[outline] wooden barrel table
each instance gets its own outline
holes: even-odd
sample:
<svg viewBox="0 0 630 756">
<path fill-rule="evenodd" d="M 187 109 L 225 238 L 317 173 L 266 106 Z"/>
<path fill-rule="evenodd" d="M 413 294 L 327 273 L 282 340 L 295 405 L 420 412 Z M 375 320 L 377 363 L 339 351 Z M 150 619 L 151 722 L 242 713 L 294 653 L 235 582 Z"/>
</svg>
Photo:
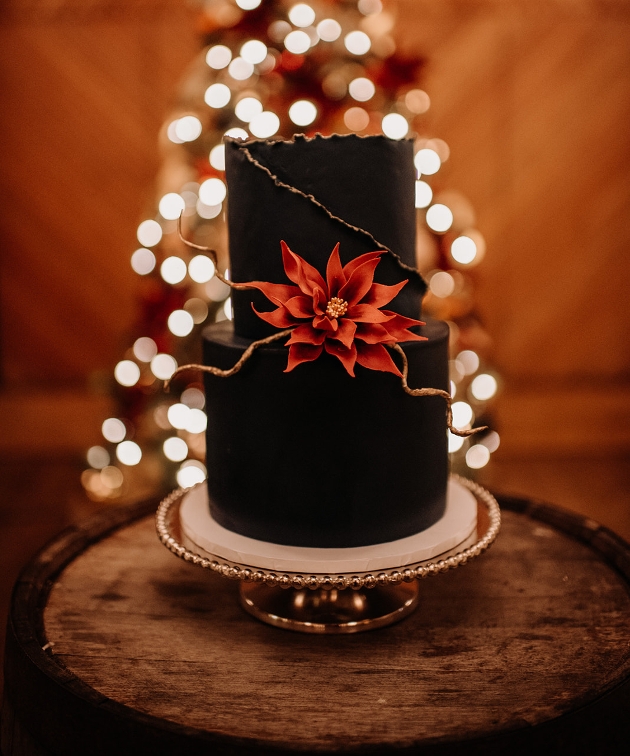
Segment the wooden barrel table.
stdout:
<svg viewBox="0 0 630 756">
<path fill-rule="evenodd" d="M 397 625 L 357 635 L 306 635 L 270 627 L 251 618 L 238 605 L 238 584 L 176 558 L 157 541 L 152 513 L 157 501 L 111 512 L 86 525 L 66 530 L 26 567 L 15 588 L 8 625 L 1 744 L 3 756 L 68 756 L 240 754 L 318 753 L 519 754 L 626 754 L 630 740 L 630 550 L 620 538 L 593 522 L 545 504 L 502 497 L 503 530 L 488 553 L 459 569 L 422 581 L 419 610 Z"/>
</svg>

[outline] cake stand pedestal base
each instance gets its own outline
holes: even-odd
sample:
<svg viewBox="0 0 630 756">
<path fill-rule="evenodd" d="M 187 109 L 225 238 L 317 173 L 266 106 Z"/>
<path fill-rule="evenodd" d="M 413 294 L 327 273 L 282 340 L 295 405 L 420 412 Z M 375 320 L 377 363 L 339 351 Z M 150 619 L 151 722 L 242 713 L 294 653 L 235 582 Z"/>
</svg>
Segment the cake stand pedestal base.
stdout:
<svg viewBox="0 0 630 756">
<path fill-rule="evenodd" d="M 156 525 L 160 541 L 173 553 L 188 562 L 241 582 L 240 590 L 241 604 L 249 614 L 268 624 L 285 629 L 316 634 L 348 634 L 387 626 L 411 614 L 418 604 L 418 580 L 467 564 L 486 550 L 495 539 L 500 527 L 500 510 L 493 496 L 476 483 L 453 475 L 448 484 L 446 509 L 442 518 L 424 531 L 396 541 L 360 547 L 340 548 L 318 548 L 287 546 L 255 540 L 224 529 L 212 518 L 205 485 L 173 492 L 161 502 L 156 515 Z"/>
<path fill-rule="evenodd" d="M 369 589 L 345 590 L 319 588 L 315 590 L 273 587 L 262 583 L 240 583 L 240 602 L 245 610 L 258 619 L 276 627 L 314 634 L 349 634 L 391 625 L 409 615 L 417 607 L 419 592 L 418 583 L 414 581 L 397 585 L 378 586 Z"/>
</svg>

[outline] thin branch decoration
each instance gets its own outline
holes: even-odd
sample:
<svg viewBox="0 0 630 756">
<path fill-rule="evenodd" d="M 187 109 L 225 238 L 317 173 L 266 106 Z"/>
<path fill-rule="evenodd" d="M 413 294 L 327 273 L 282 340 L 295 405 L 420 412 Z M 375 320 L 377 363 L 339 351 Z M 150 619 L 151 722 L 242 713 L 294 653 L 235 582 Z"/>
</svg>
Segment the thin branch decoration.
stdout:
<svg viewBox="0 0 630 756">
<path fill-rule="evenodd" d="M 208 366 L 196 364 L 188 364 L 177 368 L 169 379 L 165 380 L 164 389 L 168 393 L 172 381 L 176 376 L 185 371 L 196 370 L 209 373 L 222 378 L 230 377 L 240 371 L 240 370 L 258 347 L 271 343 L 289 335 L 293 329 L 286 329 L 259 340 L 252 342 L 232 368 L 224 370 L 213 366 Z"/>
<path fill-rule="evenodd" d="M 221 369 L 216 367 L 196 364 L 189 364 L 178 367 L 171 376 L 164 384 L 164 391 L 169 392 L 172 381 L 179 375 L 190 370 L 196 370 L 224 378 L 230 377 L 240 371 L 253 354 L 257 348 L 272 343 L 290 335 L 297 326 L 293 326 L 275 333 L 267 337 L 252 342 L 231 369 Z M 483 426 L 471 429 L 459 429 L 453 426 L 452 405 L 451 395 L 447 391 L 434 388 L 410 388 L 408 384 L 408 360 L 405 352 L 398 343 L 385 344 L 397 352 L 401 357 L 403 365 L 401 381 L 404 391 L 412 397 L 439 396 L 445 400 L 447 409 L 447 427 L 452 434 L 465 438 L 486 430 L 488 426 Z M 219 280 L 231 288 L 238 290 L 250 290 L 258 288 L 245 283 L 239 283 L 231 281 L 220 273 L 218 267 L 218 257 L 216 251 L 208 247 L 199 245 L 189 241 L 182 235 L 181 220 L 181 214 L 177 223 L 178 236 L 183 243 L 190 248 L 207 253 L 215 266 L 215 274 Z"/>
<path fill-rule="evenodd" d="M 469 437 L 475 434 L 488 429 L 488 426 L 481 426 L 471 429 L 459 429 L 453 426 L 452 421 L 452 397 L 448 391 L 432 388 L 421 388 L 413 389 L 408 386 L 408 360 L 405 352 L 399 344 L 392 344 L 392 348 L 399 353 L 403 361 L 402 380 L 402 385 L 405 392 L 411 396 L 417 397 L 424 396 L 437 396 L 441 397 L 446 401 L 447 407 L 447 425 L 450 432 L 460 437 Z"/>
<path fill-rule="evenodd" d="M 182 233 L 182 212 L 177 220 L 177 230 L 179 238 L 184 244 L 190 248 L 207 253 L 211 259 L 215 267 L 215 276 L 223 283 L 234 289 L 241 290 L 256 288 L 244 283 L 236 283 L 224 277 L 219 270 L 217 252 L 209 247 L 198 245 L 186 239 Z"/>
<path fill-rule="evenodd" d="M 403 262 L 399 255 L 386 245 L 378 240 L 367 230 L 349 223 L 342 218 L 336 215 L 324 204 L 311 194 L 307 194 L 296 187 L 280 180 L 269 168 L 258 161 L 251 153 L 246 144 L 241 142 L 237 139 L 229 138 L 232 143 L 242 151 L 248 161 L 256 168 L 266 174 L 275 185 L 305 199 L 323 212 L 333 221 L 368 239 L 376 246 L 389 254 L 403 271 L 409 273 L 422 280 L 420 272 L 415 268 Z M 359 140 L 367 138 L 359 136 Z M 330 139 L 330 137 L 323 137 L 323 139 Z"/>
</svg>

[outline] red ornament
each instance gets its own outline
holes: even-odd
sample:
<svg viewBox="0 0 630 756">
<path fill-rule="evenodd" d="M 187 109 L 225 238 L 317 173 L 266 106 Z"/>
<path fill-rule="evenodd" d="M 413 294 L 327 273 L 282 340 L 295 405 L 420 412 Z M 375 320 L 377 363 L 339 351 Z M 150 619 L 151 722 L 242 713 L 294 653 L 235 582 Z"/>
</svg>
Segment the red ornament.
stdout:
<svg viewBox="0 0 630 756">
<path fill-rule="evenodd" d="M 427 340 L 407 329 L 425 323 L 380 308 L 391 301 L 406 284 L 406 280 L 392 286 L 374 283 L 373 276 L 383 251 L 370 252 L 357 257 L 342 268 L 337 243 L 327 263 L 326 281 L 315 268 L 294 252 L 282 240 L 281 244 L 285 274 L 297 286 L 249 281 L 248 286 L 259 289 L 278 308 L 270 312 L 255 312 L 259 317 L 277 328 L 295 327 L 287 343 L 290 347 L 286 372 L 293 370 L 299 364 L 317 359 L 323 350 L 338 358 L 350 376 L 354 377 L 355 363 L 370 369 L 388 372 L 403 377 L 385 347 L 403 341 Z"/>
</svg>

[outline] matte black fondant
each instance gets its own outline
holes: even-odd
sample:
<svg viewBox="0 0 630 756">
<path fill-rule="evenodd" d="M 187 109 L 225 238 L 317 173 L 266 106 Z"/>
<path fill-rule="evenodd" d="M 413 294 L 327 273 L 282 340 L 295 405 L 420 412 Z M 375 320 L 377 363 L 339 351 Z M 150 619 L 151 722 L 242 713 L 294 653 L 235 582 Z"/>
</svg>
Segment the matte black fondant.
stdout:
<svg viewBox="0 0 630 756">
<path fill-rule="evenodd" d="M 326 354 L 285 374 L 288 348 L 276 343 L 258 349 L 238 374 L 226 379 L 206 374 L 208 487 L 213 517 L 227 529 L 261 540 L 300 546 L 323 547 L 349 547 L 390 541 L 417 533 L 437 521 L 444 513 L 448 463 L 444 400 L 437 397 L 411 397 L 404 392 L 399 377 L 357 367 L 355 379 L 348 375 L 338 360 Z M 431 320 L 420 332 L 430 340 L 403 344 L 409 360 L 409 385 L 448 389 L 448 326 Z M 224 368 L 232 367 L 251 341 L 234 335 L 231 323 L 225 322 L 208 327 L 204 332 L 204 363 Z"/>
<path fill-rule="evenodd" d="M 292 250 L 323 272 L 333 247 L 339 242 L 341 261 L 345 264 L 360 254 L 382 248 L 390 249 L 410 270 L 402 269 L 392 254 L 384 254 L 376 270 L 375 281 L 391 285 L 407 278 L 410 282 L 387 307 L 408 317 L 418 318 L 425 284 L 415 270 L 415 227 L 413 144 L 410 140 L 391 140 L 381 136 L 360 137 L 353 135 L 307 138 L 297 135 L 293 142 L 239 141 L 226 139 L 226 175 L 229 189 L 228 214 L 231 271 L 233 280 L 241 282 L 256 280 L 277 283 L 288 283 L 282 263 L 280 241 L 284 240 Z M 269 334 L 274 329 L 256 316 L 251 307 L 252 302 L 261 311 L 274 309 L 260 292 L 233 291 L 235 333 L 253 340 Z"/>
</svg>

